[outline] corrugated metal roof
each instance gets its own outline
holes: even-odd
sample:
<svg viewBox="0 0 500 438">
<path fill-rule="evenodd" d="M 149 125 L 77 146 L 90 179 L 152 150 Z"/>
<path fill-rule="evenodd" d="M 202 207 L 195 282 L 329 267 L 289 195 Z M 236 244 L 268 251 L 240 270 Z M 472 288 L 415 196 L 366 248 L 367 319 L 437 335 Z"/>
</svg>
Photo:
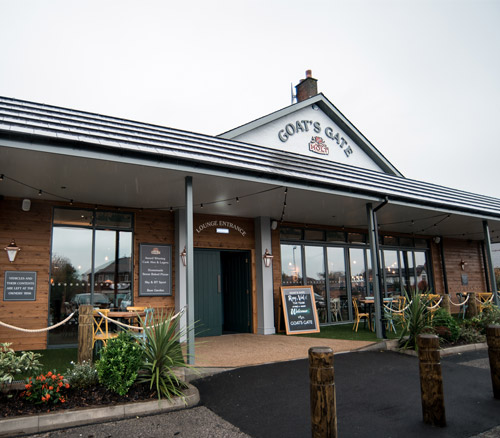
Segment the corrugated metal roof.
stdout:
<svg viewBox="0 0 500 438">
<path fill-rule="evenodd" d="M 95 114 L 7 98 L 0 96 L 0 137 L 13 136 L 34 137 L 56 143 L 60 141 L 70 142 L 75 146 L 91 146 L 111 153 L 122 154 L 129 152 L 157 158 L 180 160 L 199 168 L 200 164 L 220 169 L 230 169 L 232 174 L 246 174 L 265 175 L 284 182 L 293 182 L 311 186 L 320 186 L 342 191 L 384 197 L 417 205 L 424 205 L 455 210 L 488 216 L 500 217 L 500 199 L 470 193 L 401 177 L 292 153 L 210 136 Z"/>
</svg>

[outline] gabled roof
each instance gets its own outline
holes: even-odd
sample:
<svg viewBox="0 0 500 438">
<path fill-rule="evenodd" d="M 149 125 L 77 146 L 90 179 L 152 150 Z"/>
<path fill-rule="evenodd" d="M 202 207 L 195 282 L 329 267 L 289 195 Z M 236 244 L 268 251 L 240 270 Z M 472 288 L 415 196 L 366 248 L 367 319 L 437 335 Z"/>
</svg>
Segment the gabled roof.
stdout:
<svg viewBox="0 0 500 438">
<path fill-rule="evenodd" d="M 154 165 L 159 162 L 168 167 L 195 173 L 209 173 L 231 178 L 250 179 L 283 186 L 294 185 L 305 190 L 313 188 L 377 199 L 386 198 L 407 205 L 446 209 L 486 217 L 500 218 L 500 199 L 480 195 L 370 170 L 297 154 L 210 136 L 100 115 L 8 98 L 0 97 L 0 147 L 16 143 L 35 150 L 42 145 L 49 145 L 54 149 L 70 148 L 80 151 L 99 151 L 118 161 L 138 157 Z M 8 174 L 7 169 L 3 169 L 0 155 L 0 173 Z"/>
<path fill-rule="evenodd" d="M 385 172 L 392 175 L 403 176 L 389 161 L 349 120 L 321 93 L 303 101 L 289 106 L 265 116 L 220 134 L 219 137 L 227 139 L 232 139 L 276 120 L 294 113 L 302 109 L 315 104 L 343 130 L 350 136 L 355 143 Z"/>
</svg>

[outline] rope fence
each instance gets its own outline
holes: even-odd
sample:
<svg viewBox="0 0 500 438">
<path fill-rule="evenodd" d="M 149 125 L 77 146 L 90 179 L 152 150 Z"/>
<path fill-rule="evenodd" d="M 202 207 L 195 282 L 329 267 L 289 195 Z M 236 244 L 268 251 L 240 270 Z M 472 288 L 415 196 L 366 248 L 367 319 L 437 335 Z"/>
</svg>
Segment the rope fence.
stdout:
<svg viewBox="0 0 500 438">
<path fill-rule="evenodd" d="M 56 328 L 64 324 L 70 320 L 77 312 L 76 310 L 75 312 L 71 313 L 66 319 L 54 325 L 45 328 L 39 329 L 26 329 L 14 326 L 0 321 L 0 325 L 11 329 L 23 332 L 32 333 L 36 333 L 48 331 Z"/>
</svg>

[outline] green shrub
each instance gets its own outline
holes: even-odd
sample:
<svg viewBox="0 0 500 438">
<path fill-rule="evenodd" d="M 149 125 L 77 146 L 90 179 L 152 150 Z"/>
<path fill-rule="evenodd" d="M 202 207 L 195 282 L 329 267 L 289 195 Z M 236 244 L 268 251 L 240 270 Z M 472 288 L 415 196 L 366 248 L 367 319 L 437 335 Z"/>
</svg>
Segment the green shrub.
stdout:
<svg viewBox="0 0 500 438">
<path fill-rule="evenodd" d="M 486 329 L 488 325 L 493 324 L 500 324 L 500 309 L 493 304 L 490 304 L 485 306 L 481 314 L 477 316 L 479 326 L 482 334 L 486 334 Z"/>
<path fill-rule="evenodd" d="M 23 351 L 17 354 L 10 347 L 11 343 L 0 343 L 0 389 L 5 385 L 12 382 L 16 374 L 25 373 L 38 373 L 41 369 L 41 365 L 39 361 L 41 354 L 35 353 L 30 351 L 28 352 Z"/>
<path fill-rule="evenodd" d="M 65 374 L 68 382 L 73 388 L 82 389 L 97 385 L 98 383 L 98 373 L 96 368 L 91 364 L 93 363 L 83 361 L 82 363 L 77 363 L 71 362 L 72 367 L 67 369 Z"/>
<path fill-rule="evenodd" d="M 436 310 L 433 316 L 432 321 L 432 326 L 435 332 L 440 338 L 453 343 L 457 341 L 460 335 L 460 326 L 454 317 L 448 313 L 445 309 L 440 308 Z"/>
<path fill-rule="evenodd" d="M 139 368 L 142 361 L 142 350 L 135 338 L 123 330 L 118 337 L 107 341 L 107 345 L 101 352 L 100 360 L 96 364 L 99 382 L 109 389 L 121 395 L 125 395 L 137 378 Z"/>
<path fill-rule="evenodd" d="M 158 398 L 165 397 L 170 400 L 172 396 L 178 396 L 184 398 L 182 390 L 187 387 L 178 377 L 175 373 L 175 368 L 191 367 L 185 363 L 179 339 L 186 335 L 189 329 L 179 329 L 179 318 L 173 318 L 173 313 L 161 314 L 157 319 L 156 317 L 154 326 L 146 330 L 146 339 L 141 342 L 144 360 L 141 369 L 139 381 L 142 383 L 149 383 L 150 388 L 155 388 L 158 394 Z"/>
<path fill-rule="evenodd" d="M 460 330 L 459 341 L 463 341 L 465 343 L 470 343 L 468 344 L 476 343 L 485 342 L 486 338 L 478 329 L 471 325 L 463 325 Z"/>
</svg>

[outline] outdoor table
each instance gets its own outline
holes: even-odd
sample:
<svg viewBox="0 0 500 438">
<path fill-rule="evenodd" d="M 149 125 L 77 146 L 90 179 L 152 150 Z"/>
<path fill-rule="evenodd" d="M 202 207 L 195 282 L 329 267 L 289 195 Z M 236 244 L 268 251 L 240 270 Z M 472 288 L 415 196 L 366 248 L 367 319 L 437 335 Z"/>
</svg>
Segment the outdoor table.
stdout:
<svg viewBox="0 0 500 438">
<path fill-rule="evenodd" d="M 372 325 L 372 316 L 371 318 L 372 312 L 372 305 L 374 305 L 374 298 L 372 297 L 366 297 L 364 298 L 359 300 L 360 303 L 362 303 L 365 309 L 366 313 L 368 313 L 369 317 L 369 323 L 372 328 L 373 326 L 373 330 L 375 330 L 374 325 Z M 383 299 L 384 303 L 392 303 L 393 299 L 392 297 L 388 297 Z"/>
<path fill-rule="evenodd" d="M 139 317 L 144 318 L 146 314 L 144 311 L 139 312 L 135 311 L 111 311 L 108 313 L 108 317 L 112 319 L 117 319 L 129 325 L 133 325 L 132 322 L 135 322 L 135 319 L 139 320 Z M 123 327 L 119 326 L 121 329 L 125 329 Z"/>
</svg>

